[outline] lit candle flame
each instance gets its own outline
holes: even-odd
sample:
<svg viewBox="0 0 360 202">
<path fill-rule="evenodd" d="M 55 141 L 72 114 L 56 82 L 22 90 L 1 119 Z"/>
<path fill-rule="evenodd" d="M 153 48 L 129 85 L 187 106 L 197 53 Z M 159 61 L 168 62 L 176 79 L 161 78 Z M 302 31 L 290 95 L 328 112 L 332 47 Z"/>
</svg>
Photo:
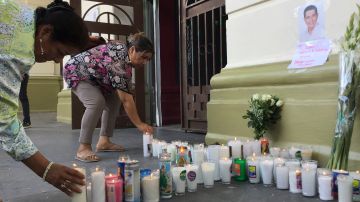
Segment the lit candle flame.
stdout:
<svg viewBox="0 0 360 202">
<path fill-rule="evenodd" d="M 235 142 L 237 140 L 236 136 L 235 138 Z"/>
<path fill-rule="evenodd" d="M 77 167 L 77 164 L 73 163 L 73 167 Z"/>
<path fill-rule="evenodd" d="M 358 170 L 355 172 L 358 174 L 360 174 L 360 171 Z"/>
</svg>

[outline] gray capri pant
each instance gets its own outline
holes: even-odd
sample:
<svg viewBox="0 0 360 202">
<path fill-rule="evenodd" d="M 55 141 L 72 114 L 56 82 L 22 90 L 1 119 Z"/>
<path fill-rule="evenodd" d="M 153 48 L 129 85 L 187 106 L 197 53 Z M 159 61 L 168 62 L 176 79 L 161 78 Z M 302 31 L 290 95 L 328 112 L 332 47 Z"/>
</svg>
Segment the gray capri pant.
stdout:
<svg viewBox="0 0 360 202">
<path fill-rule="evenodd" d="M 78 97 L 83 104 L 85 108 L 86 108 L 82 118 L 79 142 L 85 144 L 92 144 L 92 136 L 95 129 L 98 121 L 101 115 L 101 125 L 100 136 L 106 136 L 110 137 L 113 136 L 113 132 L 115 125 L 116 118 L 118 115 L 121 102 L 115 90 L 109 95 L 104 95 L 101 91 L 99 86 L 95 86 L 85 81 L 80 81 L 76 87 L 71 90 L 78 96 Z"/>
</svg>

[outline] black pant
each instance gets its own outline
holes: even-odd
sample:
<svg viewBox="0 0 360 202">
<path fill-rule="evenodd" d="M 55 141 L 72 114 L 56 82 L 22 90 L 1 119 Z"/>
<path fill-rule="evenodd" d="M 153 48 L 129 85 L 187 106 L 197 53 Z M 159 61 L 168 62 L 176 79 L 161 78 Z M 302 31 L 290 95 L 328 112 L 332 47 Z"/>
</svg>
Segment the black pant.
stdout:
<svg viewBox="0 0 360 202">
<path fill-rule="evenodd" d="M 28 102 L 27 92 L 27 88 L 29 77 L 28 73 L 23 75 L 23 81 L 22 79 L 21 86 L 19 96 L 22 105 L 23 113 L 23 122 L 30 123 L 31 123 L 30 118 L 29 101 Z"/>
</svg>

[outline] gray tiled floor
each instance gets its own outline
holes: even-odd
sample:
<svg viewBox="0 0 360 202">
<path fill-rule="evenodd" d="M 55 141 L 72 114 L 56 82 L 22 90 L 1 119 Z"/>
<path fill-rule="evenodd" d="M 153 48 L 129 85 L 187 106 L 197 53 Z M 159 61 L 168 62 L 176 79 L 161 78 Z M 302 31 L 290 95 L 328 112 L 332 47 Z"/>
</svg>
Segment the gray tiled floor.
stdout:
<svg viewBox="0 0 360 202">
<path fill-rule="evenodd" d="M 14 161 L 2 151 L 0 153 L 0 194 L 4 201 L 19 202 L 40 202 L 44 201 L 59 202 L 71 201 L 66 195 L 47 184 L 34 174 L 21 163 Z M 74 155 L 78 145 L 78 130 L 71 130 L 70 125 L 55 122 L 56 113 L 32 113 L 32 119 L 33 127 L 27 130 L 28 134 L 38 147 L 43 154 L 53 161 L 69 165 L 75 162 Z M 276 190 L 274 187 L 266 188 L 261 185 L 254 185 L 244 182 L 243 183 L 235 182 L 230 185 L 222 185 L 218 182 L 213 189 L 206 189 L 199 187 L 197 192 L 193 193 L 186 193 L 185 196 L 174 197 L 168 201 L 178 202 L 201 201 L 215 202 L 240 201 L 254 201 L 269 202 L 277 201 L 282 202 L 319 201 L 319 198 L 306 198 L 299 194 L 291 194 L 287 191 Z M 157 160 L 151 158 L 145 159 L 142 155 L 142 138 L 140 132 L 135 129 L 122 129 L 115 131 L 114 141 L 123 145 L 127 148 L 126 154 L 130 155 L 132 158 L 140 160 L 142 167 L 157 168 Z M 177 139 L 189 141 L 191 143 L 196 143 L 203 142 L 205 137 L 203 134 L 185 133 L 176 127 L 165 127 L 156 129 L 156 137 L 169 141 Z M 88 164 L 77 162 L 76 163 L 84 166 L 88 169 L 97 165 L 104 167 L 109 171 L 115 172 L 116 168 L 116 163 L 119 153 L 99 153 L 103 161 Z M 96 130 L 93 141 L 95 144 L 98 136 L 98 130 Z"/>
</svg>

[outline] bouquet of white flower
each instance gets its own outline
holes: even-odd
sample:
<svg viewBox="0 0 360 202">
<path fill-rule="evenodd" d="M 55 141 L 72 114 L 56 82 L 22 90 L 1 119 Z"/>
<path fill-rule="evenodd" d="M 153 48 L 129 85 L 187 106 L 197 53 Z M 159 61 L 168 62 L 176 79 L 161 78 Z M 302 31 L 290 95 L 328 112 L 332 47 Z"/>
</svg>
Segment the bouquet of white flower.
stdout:
<svg viewBox="0 0 360 202">
<path fill-rule="evenodd" d="M 354 13 L 351 16 L 350 21 L 343 39 L 342 46 L 343 52 L 340 53 L 339 62 L 339 91 L 338 100 L 337 119 L 333 144 L 329 161 L 327 167 L 331 169 L 340 169 L 347 170 L 349 152 L 351 141 L 356 110 L 356 106 L 358 102 L 357 90 L 356 90 L 360 83 L 360 56 L 359 52 L 360 48 L 360 18 L 359 20 L 360 8 L 358 4 L 358 14 Z"/>
<path fill-rule="evenodd" d="M 249 101 L 250 107 L 251 108 L 246 111 L 246 115 L 243 116 L 244 119 L 249 119 L 248 123 L 248 127 L 254 128 L 255 135 L 255 139 L 261 139 L 265 133 L 269 128 L 270 124 L 274 124 L 281 118 L 280 114 L 281 108 L 284 102 L 277 97 L 267 94 L 260 95 L 255 93 Z"/>
</svg>

